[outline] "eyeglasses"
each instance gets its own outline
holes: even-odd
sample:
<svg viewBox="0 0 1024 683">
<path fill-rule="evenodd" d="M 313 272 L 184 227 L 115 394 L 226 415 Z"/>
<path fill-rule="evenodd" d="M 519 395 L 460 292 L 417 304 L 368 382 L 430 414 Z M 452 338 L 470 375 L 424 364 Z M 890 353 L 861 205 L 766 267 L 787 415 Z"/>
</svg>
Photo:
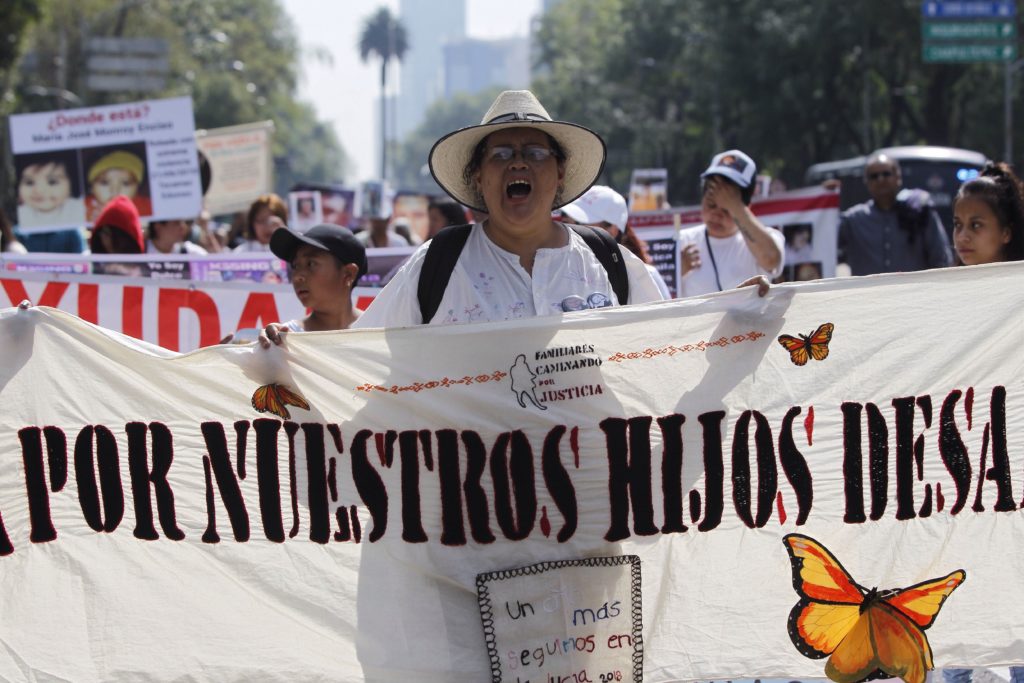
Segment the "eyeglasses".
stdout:
<svg viewBox="0 0 1024 683">
<path fill-rule="evenodd" d="M 553 151 L 545 147 L 533 145 L 529 145 L 519 149 L 519 155 L 524 161 L 532 163 L 540 163 L 552 157 Z M 515 158 L 517 151 L 513 146 L 495 146 L 488 152 L 488 160 L 494 161 L 507 162 Z"/>
<path fill-rule="evenodd" d="M 876 181 L 880 179 L 889 179 L 895 174 L 891 171 L 885 170 L 887 171 L 882 171 L 871 173 L 866 174 L 867 180 L 872 181 Z"/>
</svg>

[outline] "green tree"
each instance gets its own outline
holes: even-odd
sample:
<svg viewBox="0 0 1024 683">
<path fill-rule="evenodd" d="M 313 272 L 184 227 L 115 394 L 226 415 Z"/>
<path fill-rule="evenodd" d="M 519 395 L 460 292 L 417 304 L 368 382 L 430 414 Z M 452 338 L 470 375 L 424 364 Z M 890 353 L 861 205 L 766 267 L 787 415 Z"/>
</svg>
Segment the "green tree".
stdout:
<svg viewBox="0 0 1024 683">
<path fill-rule="evenodd" d="M 269 119 L 276 123 L 272 152 L 275 170 L 275 190 L 282 194 L 297 181 L 342 181 L 350 165 L 333 129 L 317 120 L 312 106 L 296 101 L 300 51 L 294 27 L 277 0 L 220 0 L 214 3 L 197 0 L 149 0 L 141 3 L 123 0 L 48 0 L 46 13 L 27 36 L 27 48 L 31 53 L 21 70 L 23 84 L 72 90 L 89 106 L 162 97 L 191 96 L 197 128 L 212 128 Z M 143 37 L 162 38 L 168 42 L 170 68 L 164 89 L 156 92 L 94 92 L 87 87 L 86 60 L 88 38 L 95 36 Z M 16 111 L 54 109 L 53 101 L 36 101 L 26 96 L 23 87 Z"/>
<path fill-rule="evenodd" d="M 15 110 L 16 96 L 13 91 L 17 78 L 16 65 L 20 59 L 26 35 L 33 24 L 42 17 L 42 8 L 40 3 L 34 0 L 6 0 L 0 8 L 0 177 L 9 178 L 14 177 L 12 159 L 10 155 L 9 129 L 6 123 L 6 117 Z M 0 210 L 11 216 L 14 209 L 13 198 L 13 183 L 7 183 L 8 186 L 0 190 Z"/>
<path fill-rule="evenodd" d="M 937 144 L 977 149 L 995 158 L 1001 154 L 1002 65 L 924 65 L 921 56 L 920 2 L 916 0 L 865 0 L 856 4 L 837 0 L 688 0 L 563 0 L 542 18 L 535 56 L 540 75 L 533 86 L 553 115 L 595 128 L 608 142 L 608 160 L 603 180 L 625 190 L 631 169 L 651 166 L 668 168 L 673 203 L 697 199 L 699 174 L 715 151 L 737 146 L 750 153 L 765 171 L 798 186 L 809 164 L 866 153 L 877 147 L 901 144 Z"/>
<path fill-rule="evenodd" d="M 406 30 L 397 17 L 394 17 L 386 7 L 382 7 L 365 22 L 359 40 L 359 54 L 365 63 L 372 55 L 381 59 L 381 156 L 380 175 L 383 180 L 387 177 L 386 87 L 387 83 L 387 66 L 392 59 L 401 61 L 408 49 L 408 44 Z"/>
</svg>

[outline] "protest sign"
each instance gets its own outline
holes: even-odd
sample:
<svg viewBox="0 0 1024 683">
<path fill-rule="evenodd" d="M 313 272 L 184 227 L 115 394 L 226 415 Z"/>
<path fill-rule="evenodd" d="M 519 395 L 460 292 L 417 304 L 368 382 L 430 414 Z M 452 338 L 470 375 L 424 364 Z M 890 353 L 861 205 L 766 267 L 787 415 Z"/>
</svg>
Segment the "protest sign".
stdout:
<svg viewBox="0 0 1024 683">
<path fill-rule="evenodd" d="M 271 120 L 254 123 L 196 131 L 196 144 L 209 161 L 211 172 L 211 183 L 205 198 L 205 207 L 213 214 L 225 214 L 248 209 L 253 200 L 259 196 L 271 192 L 273 184 L 273 169 L 271 147 L 274 125 Z"/>
<path fill-rule="evenodd" d="M 120 193 L 132 199 L 144 221 L 189 218 L 198 215 L 202 201 L 191 98 L 174 98 L 104 106 L 10 116 L 10 130 L 18 184 L 18 223 L 21 230 L 27 233 L 82 226 L 95 220 L 106 203 Z"/>
<path fill-rule="evenodd" d="M 234 281 L 200 283 L 193 281 L 178 281 L 174 268 L 191 268 L 190 262 L 157 262 L 126 264 L 149 277 L 94 275 L 58 275 L 49 272 L 27 271 L 0 273 L 0 307 L 13 306 L 25 300 L 41 305 L 61 309 L 112 330 L 176 351 L 189 351 L 218 342 L 224 336 L 239 329 L 260 328 L 271 322 L 282 322 L 305 317 L 306 313 L 289 285 Z M 355 306 L 365 310 L 379 291 L 379 287 L 360 285 L 352 290 Z M 152 268 L 155 264 L 165 268 L 164 277 L 158 278 Z"/>
<path fill-rule="evenodd" d="M 808 280 L 835 276 L 839 214 L 839 198 L 837 193 L 817 187 L 809 187 L 754 200 L 751 205 L 752 212 L 766 225 L 780 230 L 786 238 L 786 266 L 780 281 Z M 679 262 L 675 239 L 678 229 L 701 223 L 699 205 L 676 207 L 666 210 L 630 213 L 630 224 L 647 243 L 652 260 L 665 280 L 671 292 L 676 293 Z"/>
<path fill-rule="evenodd" d="M 426 195 L 415 193 L 400 193 L 395 197 L 393 217 L 394 222 L 405 222 L 409 230 L 410 235 L 414 237 L 414 243 L 420 243 L 428 239 L 429 227 L 429 220 L 428 209 L 429 199 Z"/>
<path fill-rule="evenodd" d="M 323 222 L 357 229 L 359 222 L 355 214 L 357 191 L 338 184 L 302 182 L 295 185 L 291 188 L 290 193 L 310 192 L 318 197 Z"/>
<path fill-rule="evenodd" d="M 324 222 L 331 223 L 347 227 L 354 227 L 354 211 L 356 192 L 353 190 L 337 187 L 319 190 L 324 218 Z"/>
<path fill-rule="evenodd" d="M 667 190 L 668 174 L 666 169 L 634 169 L 631 174 L 630 187 L 628 201 L 630 212 L 639 211 L 661 210 L 667 206 Z"/>
<path fill-rule="evenodd" d="M 1024 299 L 1021 263 L 782 285 L 763 298 L 746 289 L 680 301 L 498 323 L 291 335 L 286 348 L 214 347 L 184 355 L 141 350 L 55 310 L 0 312 L 0 342 L 7 359 L 0 371 L 0 558 L 4 595 L 0 677 L 88 678 L 434 681 L 666 681 L 851 676 L 850 663 L 866 662 L 920 683 L 927 668 L 1022 663 L 1024 542 Z"/>
<path fill-rule="evenodd" d="M 292 191 L 288 195 L 290 221 L 289 225 L 292 229 L 304 232 L 317 225 L 325 222 L 320 192 L 304 190 L 302 191 Z"/>
<path fill-rule="evenodd" d="M 289 285 L 269 285 L 253 283 L 204 283 L 199 286 L 194 282 L 140 277 L 103 275 L 61 275 L 55 279 L 52 273 L 20 272 L 15 274 L 0 274 L 0 306 L 13 306 L 26 299 L 37 305 L 59 308 L 105 328 L 175 351 L 186 351 L 213 344 L 238 329 L 263 327 L 269 323 L 304 317 L 305 313 Z M 136 268 L 144 268 L 146 264 L 129 264 Z"/>
</svg>

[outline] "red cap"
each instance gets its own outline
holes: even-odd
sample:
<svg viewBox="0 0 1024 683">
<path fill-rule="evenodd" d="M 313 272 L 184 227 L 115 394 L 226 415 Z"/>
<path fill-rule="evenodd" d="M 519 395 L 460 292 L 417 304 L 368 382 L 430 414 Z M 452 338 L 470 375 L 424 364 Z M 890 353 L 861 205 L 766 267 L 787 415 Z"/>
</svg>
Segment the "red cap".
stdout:
<svg viewBox="0 0 1024 683">
<path fill-rule="evenodd" d="M 131 199 L 123 195 L 118 195 L 106 204 L 94 223 L 94 229 L 107 224 L 126 233 L 139 247 L 139 253 L 145 253 L 145 242 L 141 224 L 139 211 Z"/>
</svg>

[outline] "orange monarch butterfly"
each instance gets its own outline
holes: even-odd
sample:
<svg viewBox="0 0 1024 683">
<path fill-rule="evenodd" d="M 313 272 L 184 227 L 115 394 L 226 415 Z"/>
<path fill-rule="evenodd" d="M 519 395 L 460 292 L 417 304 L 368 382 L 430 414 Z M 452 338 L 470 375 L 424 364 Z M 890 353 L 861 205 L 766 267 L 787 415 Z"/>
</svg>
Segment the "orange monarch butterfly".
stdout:
<svg viewBox="0 0 1024 683">
<path fill-rule="evenodd" d="M 308 402 L 300 395 L 279 384 L 269 384 L 258 387 L 252 395 L 251 403 L 254 409 L 262 413 L 269 412 L 283 419 L 290 419 L 290 414 L 286 406 L 291 405 L 306 410 L 310 409 Z"/>
<path fill-rule="evenodd" d="M 790 353 L 791 361 L 798 366 L 804 366 L 810 357 L 820 361 L 825 359 L 829 353 L 828 342 L 829 344 L 835 326 L 831 322 L 820 325 L 810 336 L 800 334 L 799 338 L 788 335 L 782 335 L 778 337 L 779 343 Z"/>
<path fill-rule="evenodd" d="M 924 683 L 927 670 L 933 670 L 932 651 L 924 632 L 934 621 L 944 601 L 967 578 L 964 570 L 957 570 L 944 577 L 926 581 L 907 588 L 890 590 L 866 589 L 855 582 L 834 556 L 818 542 L 806 536 L 790 533 L 783 540 L 791 559 L 794 589 L 801 598 L 789 614 L 788 633 L 798 651 L 812 659 L 829 658 L 824 669 L 828 678 L 839 683 L 852 683 L 881 677 L 900 677 L 907 683 Z"/>
</svg>

